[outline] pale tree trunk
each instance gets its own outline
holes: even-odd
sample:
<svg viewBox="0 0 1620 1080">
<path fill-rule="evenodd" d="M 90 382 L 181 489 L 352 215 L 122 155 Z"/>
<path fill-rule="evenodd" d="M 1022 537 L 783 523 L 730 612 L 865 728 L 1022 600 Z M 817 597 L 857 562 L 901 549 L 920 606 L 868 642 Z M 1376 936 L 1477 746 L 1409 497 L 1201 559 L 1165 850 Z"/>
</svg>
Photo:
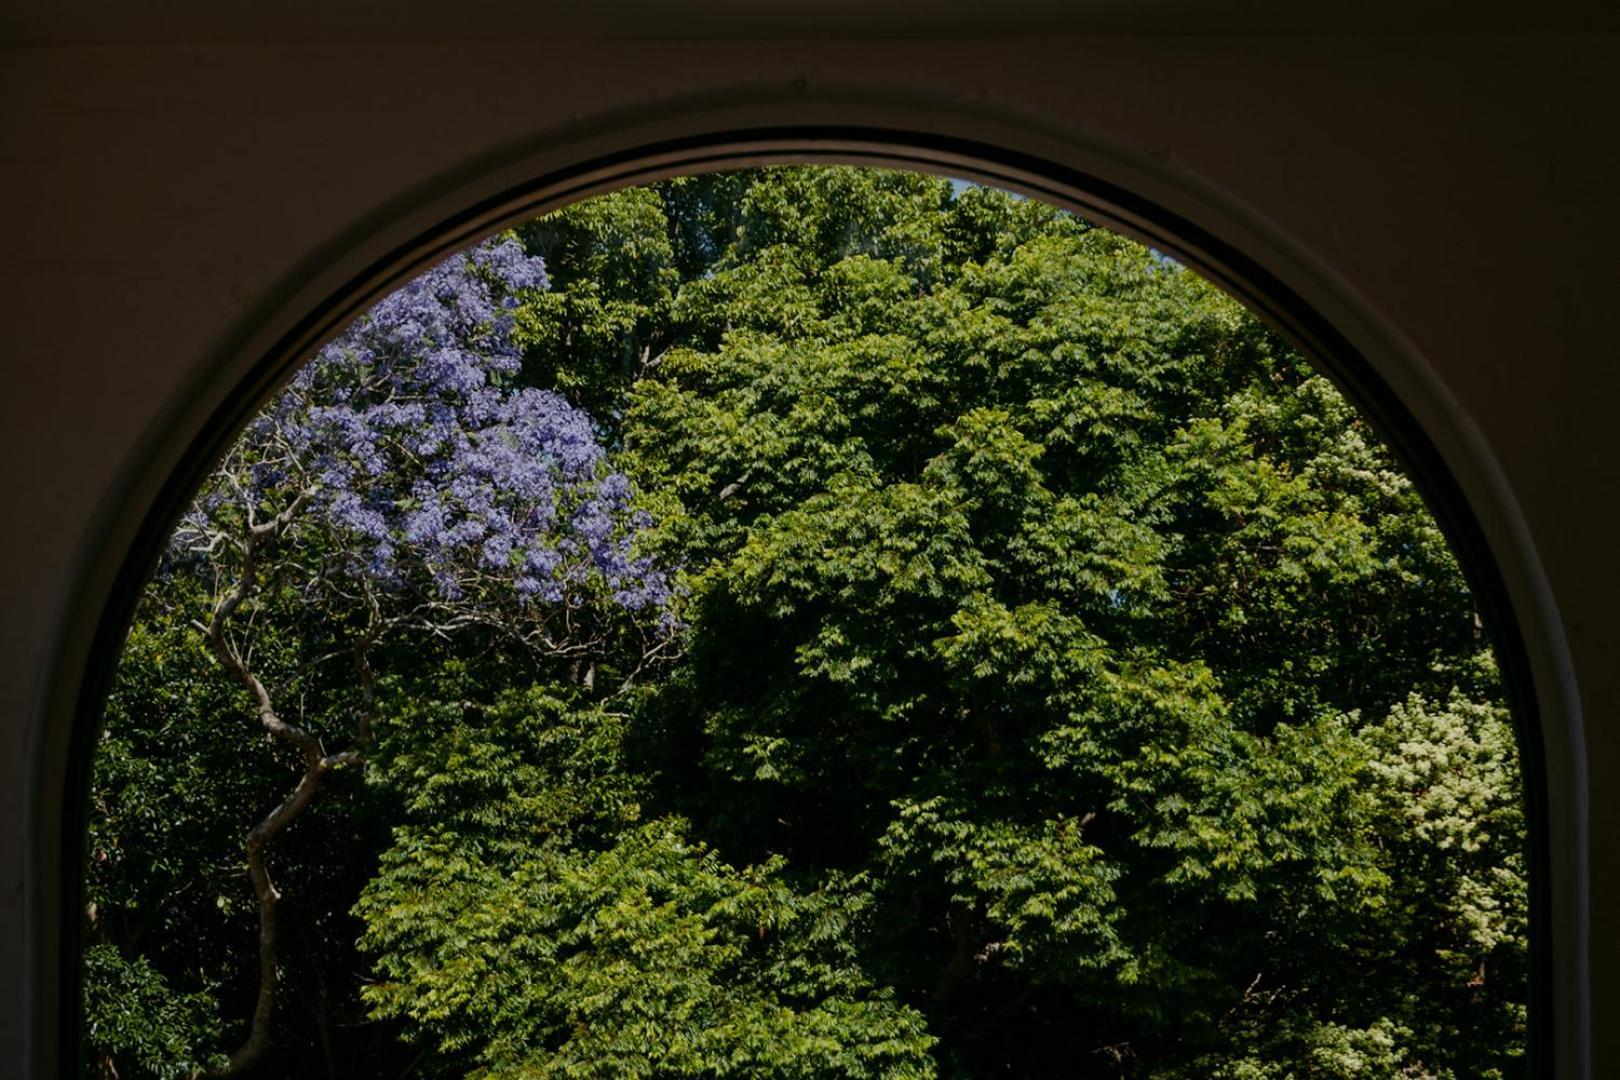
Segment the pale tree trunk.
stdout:
<svg viewBox="0 0 1620 1080">
<path fill-rule="evenodd" d="M 366 641 L 354 646 L 363 698 L 355 748 L 328 755 L 316 735 L 280 717 L 263 682 L 252 672 L 225 632 L 230 618 L 251 594 L 255 584 L 257 546 L 275 536 L 297 510 L 297 503 L 273 521 L 252 528 L 241 546 L 243 565 L 236 587 L 219 601 L 208 624 L 199 624 L 220 664 L 252 695 L 261 725 L 277 739 L 297 749 L 305 768 L 294 789 L 247 834 L 244 845 L 250 880 L 259 908 L 259 985 L 248 1034 L 223 1067 L 209 1071 L 212 1076 L 235 1076 L 258 1065 L 270 1046 L 279 968 L 277 906 L 281 896 L 269 872 L 266 850 L 277 835 L 309 806 L 334 768 L 364 763 L 364 747 L 370 739 L 374 692 L 371 670 L 365 655 Z"/>
</svg>

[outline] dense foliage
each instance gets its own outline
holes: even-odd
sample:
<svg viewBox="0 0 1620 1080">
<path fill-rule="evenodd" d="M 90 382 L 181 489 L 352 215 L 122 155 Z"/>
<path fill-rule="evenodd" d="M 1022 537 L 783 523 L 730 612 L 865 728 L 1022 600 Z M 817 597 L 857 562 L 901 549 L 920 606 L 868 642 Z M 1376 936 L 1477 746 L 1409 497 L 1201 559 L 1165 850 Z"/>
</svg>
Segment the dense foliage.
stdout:
<svg viewBox="0 0 1620 1080">
<path fill-rule="evenodd" d="M 1414 488 L 1338 393 L 1232 301 L 1168 260 L 1064 213 L 1011 195 L 915 175 L 844 169 L 787 169 L 675 180 L 592 200 L 543 219 L 402 291 L 310 366 L 224 462 L 150 590 L 122 661 L 96 770 L 86 1017 L 92 1059 L 109 1075 L 182 1075 L 216 1055 L 253 1006 L 257 955 L 239 839 L 308 765 L 257 740 L 244 660 L 323 739 L 365 710 L 365 749 L 276 844 L 293 935 L 270 970 L 281 988 L 262 1074 L 550 1077 L 1483 1077 L 1513 1075 L 1523 1054 L 1526 900 L 1519 765 L 1490 655 L 1458 568 Z M 209 615 L 246 578 L 240 534 L 291 508 L 297 524 L 266 539 L 249 612 L 209 638 Z M 359 636 L 363 663 L 329 663 Z"/>
</svg>

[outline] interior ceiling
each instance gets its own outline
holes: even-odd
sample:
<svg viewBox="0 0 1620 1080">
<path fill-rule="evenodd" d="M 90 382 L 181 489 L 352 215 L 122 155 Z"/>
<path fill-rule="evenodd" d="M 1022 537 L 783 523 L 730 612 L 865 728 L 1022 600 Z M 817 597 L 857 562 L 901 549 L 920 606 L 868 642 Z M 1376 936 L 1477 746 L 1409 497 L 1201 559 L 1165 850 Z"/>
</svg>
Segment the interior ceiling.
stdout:
<svg viewBox="0 0 1620 1080">
<path fill-rule="evenodd" d="M 1059 33 L 1120 33 L 1153 35 L 1601 31 L 1620 31 L 1620 3 L 1591 0 L 1472 0 L 1246 0 L 1215 4 L 1200 0 L 711 0 L 699 6 L 664 0 L 455 0 L 455 19 L 447 18 L 446 0 L 278 0 L 271 8 L 206 0 L 173 0 L 160 4 L 131 4 L 126 0 L 65 0 L 27 4 L 8 0 L 0 14 L 0 42 L 15 44 L 265 41 L 435 41 L 524 36 L 553 39 L 682 39 L 820 37 L 1006 37 L 1020 25 L 1038 26 L 1041 37 Z"/>
</svg>

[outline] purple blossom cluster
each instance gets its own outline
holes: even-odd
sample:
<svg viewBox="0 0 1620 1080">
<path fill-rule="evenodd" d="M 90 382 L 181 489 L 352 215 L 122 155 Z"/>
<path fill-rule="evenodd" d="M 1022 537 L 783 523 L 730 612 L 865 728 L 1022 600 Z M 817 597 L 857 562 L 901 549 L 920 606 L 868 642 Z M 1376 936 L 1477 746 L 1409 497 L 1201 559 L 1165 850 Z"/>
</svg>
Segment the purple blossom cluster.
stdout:
<svg viewBox="0 0 1620 1080">
<path fill-rule="evenodd" d="M 443 602 L 555 604 L 598 592 L 630 611 L 657 608 L 670 600 L 670 577 L 650 559 L 634 553 L 637 534 L 651 523 L 634 505 L 631 483 L 610 468 L 590 416 L 553 392 L 514 385 L 522 360 L 513 339 L 513 313 L 519 291 L 545 287 L 544 266 L 512 240 L 501 238 L 440 263 L 386 298 L 319 352 L 248 428 L 181 530 L 200 537 L 223 510 L 251 505 L 270 513 L 304 493 L 301 516 L 327 526 L 347 571 L 397 589 L 425 579 Z"/>
</svg>

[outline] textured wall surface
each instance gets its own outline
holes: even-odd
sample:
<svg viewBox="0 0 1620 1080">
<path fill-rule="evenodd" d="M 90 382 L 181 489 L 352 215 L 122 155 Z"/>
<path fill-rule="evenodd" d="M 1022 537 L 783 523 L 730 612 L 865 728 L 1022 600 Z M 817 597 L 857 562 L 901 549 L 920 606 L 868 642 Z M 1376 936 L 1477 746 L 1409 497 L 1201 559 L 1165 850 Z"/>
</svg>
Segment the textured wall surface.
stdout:
<svg viewBox="0 0 1620 1080">
<path fill-rule="evenodd" d="M 700 19 L 547 20 L 529 12 L 509 26 L 491 1 L 440 34 L 421 3 L 369 23 L 289 15 L 272 27 L 170 19 L 147 35 L 131 18 L 0 16 L 0 185 L 6 256 L 0 263 L 0 477 L 7 497 L 0 586 L 0 1075 L 54 1075 L 60 828 L 78 820 L 62 796 L 74 702 L 95 624 L 144 513 L 208 420 L 279 337 L 376 259 L 482 198 L 552 169 L 667 137 L 784 124 L 861 124 L 974 138 L 1087 170 L 1171 209 L 1263 264 L 1336 324 L 1359 347 L 1427 429 L 1469 498 L 1505 576 L 1533 661 L 1548 769 L 1555 1048 L 1561 1076 L 1620 1076 L 1620 847 L 1605 833 L 1620 804 L 1620 628 L 1611 611 L 1620 595 L 1620 455 L 1613 446 L 1620 376 L 1615 344 L 1620 36 L 1481 16 L 1489 33 L 1448 31 L 1444 20 L 1409 27 L 1389 11 L 1260 35 L 1250 23 L 1203 18 L 1195 34 L 1175 34 L 1175 5 L 1146 5 L 1139 34 L 1121 5 L 1089 5 L 1109 34 L 1089 34 L 1071 13 L 1041 33 L 1039 4 L 917 9 L 916 24 L 843 22 L 740 24 L 717 2 Z"/>
</svg>

